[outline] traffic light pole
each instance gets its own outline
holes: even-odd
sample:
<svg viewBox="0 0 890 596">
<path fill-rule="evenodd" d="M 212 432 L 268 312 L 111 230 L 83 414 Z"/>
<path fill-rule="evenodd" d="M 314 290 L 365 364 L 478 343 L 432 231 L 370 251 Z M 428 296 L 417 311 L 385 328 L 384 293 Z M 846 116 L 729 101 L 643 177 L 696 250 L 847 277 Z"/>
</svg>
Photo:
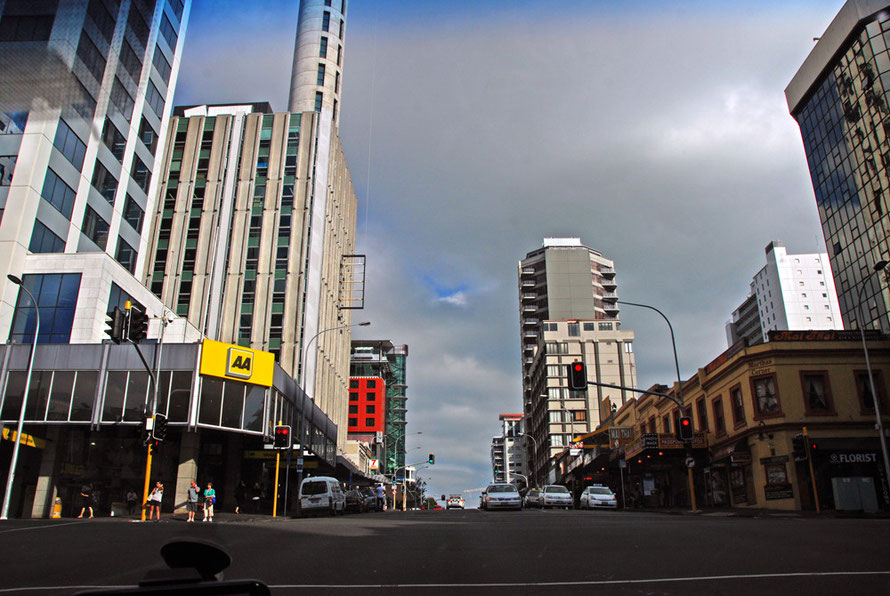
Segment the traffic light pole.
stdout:
<svg viewBox="0 0 890 596">
<path fill-rule="evenodd" d="M 820 503 L 817 491 L 816 482 L 812 457 L 808 435 L 807 427 L 803 426 L 803 432 L 805 451 L 807 459 L 815 505 L 817 514 L 821 512 L 820 507 Z"/>
</svg>

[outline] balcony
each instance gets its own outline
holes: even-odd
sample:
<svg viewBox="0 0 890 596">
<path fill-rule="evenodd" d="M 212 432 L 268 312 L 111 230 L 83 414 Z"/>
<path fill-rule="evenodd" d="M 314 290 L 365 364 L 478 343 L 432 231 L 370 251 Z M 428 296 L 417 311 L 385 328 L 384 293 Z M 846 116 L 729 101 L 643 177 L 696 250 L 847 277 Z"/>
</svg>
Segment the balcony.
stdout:
<svg viewBox="0 0 890 596">
<path fill-rule="evenodd" d="M 522 312 L 525 313 L 533 313 L 537 312 L 537 307 L 533 305 L 526 305 L 522 307 Z"/>
<path fill-rule="evenodd" d="M 604 302 L 603 306 L 605 311 L 608 312 L 616 312 L 616 313 L 620 310 L 617 304 L 616 303 Z"/>
<path fill-rule="evenodd" d="M 528 339 L 535 339 L 539 336 L 537 331 L 525 331 L 523 334 L 523 338 Z"/>
<path fill-rule="evenodd" d="M 603 279 L 602 282 L 602 286 L 606 289 L 611 291 L 617 288 L 617 282 L 613 279 Z"/>
<path fill-rule="evenodd" d="M 523 280 L 521 283 L 521 287 L 524 288 L 531 288 L 535 287 L 536 284 L 534 280 Z"/>
<path fill-rule="evenodd" d="M 602 294 L 602 298 L 604 301 L 609 300 L 618 300 L 618 296 L 617 292 L 605 292 Z"/>
<path fill-rule="evenodd" d="M 534 275 L 536 270 L 532 267 L 524 267 L 526 268 L 522 268 L 521 273 L 522 276 L 527 276 Z"/>
<path fill-rule="evenodd" d="M 524 301 L 532 301 L 536 300 L 538 294 L 534 293 L 525 292 L 521 294 L 521 299 Z"/>
<path fill-rule="evenodd" d="M 539 319 L 535 318 L 524 318 L 522 324 L 523 322 L 523 326 L 536 326 L 540 323 Z"/>
<path fill-rule="evenodd" d="M 602 264 L 599 268 L 599 272 L 603 277 L 614 278 L 616 273 L 614 269 L 610 267 L 602 266 Z"/>
</svg>

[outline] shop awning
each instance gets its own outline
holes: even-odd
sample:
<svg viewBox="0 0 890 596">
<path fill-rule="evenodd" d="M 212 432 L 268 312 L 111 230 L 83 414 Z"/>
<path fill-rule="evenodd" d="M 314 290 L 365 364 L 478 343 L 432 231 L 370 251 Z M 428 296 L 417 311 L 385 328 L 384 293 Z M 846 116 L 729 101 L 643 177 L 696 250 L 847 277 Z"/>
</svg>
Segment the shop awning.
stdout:
<svg viewBox="0 0 890 596">
<path fill-rule="evenodd" d="M 711 464 L 730 463 L 750 463 L 752 458 L 748 441 L 748 437 L 746 437 L 722 447 L 716 448 L 712 451 Z"/>
</svg>

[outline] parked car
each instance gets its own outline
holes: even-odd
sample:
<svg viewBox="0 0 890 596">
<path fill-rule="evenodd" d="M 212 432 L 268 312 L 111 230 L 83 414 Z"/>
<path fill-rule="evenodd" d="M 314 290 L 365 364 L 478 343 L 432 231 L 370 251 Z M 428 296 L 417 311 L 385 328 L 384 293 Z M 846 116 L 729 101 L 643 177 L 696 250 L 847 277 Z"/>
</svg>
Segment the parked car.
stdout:
<svg viewBox="0 0 890 596">
<path fill-rule="evenodd" d="M 617 509 L 617 502 L 616 495 L 607 487 L 600 485 L 593 485 L 585 488 L 580 497 L 579 507 L 583 509 L 604 508 Z"/>
<path fill-rule="evenodd" d="M 541 492 L 541 505 L 543 508 L 564 507 L 562 508 L 570 509 L 574 507 L 574 500 L 572 495 L 566 487 L 561 485 L 546 485 Z"/>
<path fill-rule="evenodd" d="M 299 493 L 299 500 L 302 514 L 328 512 L 332 515 L 345 513 L 346 502 L 344 492 L 336 478 L 321 476 L 316 476 L 303 479 Z"/>
<path fill-rule="evenodd" d="M 464 509 L 465 505 L 463 497 L 459 495 L 450 495 L 447 500 L 446 505 L 446 509 L 457 508 Z"/>
<path fill-rule="evenodd" d="M 353 489 L 345 492 L 345 511 L 359 513 L 366 511 L 365 498 L 359 489 Z"/>
<path fill-rule="evenodd" d="M 359 489 L 364 499 L 365 507 L 365 511 L 378 511 L 378 502 L 375 489 L 371 487 L 362 487 Z"/>
<path fill-rule="evenodd" d="M 507 483 L 496 483 L 488 486 L 482 494 L 481 501 L 481 508 L 485 510 L 504 509 L 511 509 L 522 510 L 522 500 L 515 485 Z"/>
<path fill-rule="evenodd" d="M 525 495 L 524 504 L 525 507 L 541 507 L 541 489 L 537 488 L 530 488 Z"/>
</svg>

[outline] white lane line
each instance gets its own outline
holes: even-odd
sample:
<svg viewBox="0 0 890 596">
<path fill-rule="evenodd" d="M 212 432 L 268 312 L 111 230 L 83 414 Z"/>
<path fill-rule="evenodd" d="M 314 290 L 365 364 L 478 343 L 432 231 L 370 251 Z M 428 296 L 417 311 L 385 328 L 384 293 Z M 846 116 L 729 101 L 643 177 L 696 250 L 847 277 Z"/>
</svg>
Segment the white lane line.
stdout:
<svg viewBox="0 0 890 596">
<path fill-rule="evenodd" d="M 758 574 L 740 574 L 709 576 L 613 580 L 606 580 L 542 582 L 476 583 L 434 583 L 412 584 L 285 584 L 268 585 L 270 589 L 318 588 L 325 589 L 354 589 L 405 588 L 409 589 L 426 588 L 474 588 L 549 587 L 598 586 L 657 583 L 677 583 L 722 580 L 785 578 L 806 577 L 849 576 L 890 575 L 890 571 L 839 571 L 837 572 L 805 572 Z"/>
<path fill-rule="evenodd" d="M 53 528 L 71 525 L 76 525 L 85 523 L 87 522 L 68 522 L 62 523 L 50 524 L 35 526 L 16 528 L 4 530 L 0 530 L 0 534 L 21 531 L 33 530 L 49 528 Z"/>
</svg>

